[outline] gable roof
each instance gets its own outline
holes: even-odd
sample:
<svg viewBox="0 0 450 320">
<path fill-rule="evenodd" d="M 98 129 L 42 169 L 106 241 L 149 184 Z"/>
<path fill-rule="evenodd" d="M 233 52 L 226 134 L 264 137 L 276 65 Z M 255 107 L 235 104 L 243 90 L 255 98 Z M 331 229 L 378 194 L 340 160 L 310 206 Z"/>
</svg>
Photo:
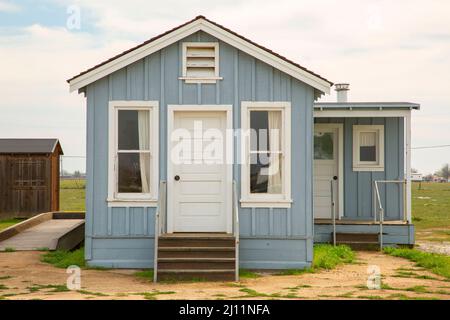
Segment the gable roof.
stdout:
<svg viewBox="0 0 450 320">
<path fill-rule="evenodd" d="M 58 139 L 0 139 L 0 154 L 44 154 L 53 153 L 59 145 L 60 154 L 63 154 L 63 152 Z"/>
<path fill-rule="evenodd" d="M 333 83 L 317 74 L 286 58 L 244 37 L 217 23 L 210 20 L 203 16 L 197 16 L 197 17 L 177 27 L 148 40 L 137 46 L 121 53 L 67 80 L 70 86 L 70 92 L 84 88 L 87 85 L 104 77 L 122 68 L 147 56 L 200 30 L 205 32 L 272 66 L 313 87 L 323 93 L 329 93 Z"/>
</svg>

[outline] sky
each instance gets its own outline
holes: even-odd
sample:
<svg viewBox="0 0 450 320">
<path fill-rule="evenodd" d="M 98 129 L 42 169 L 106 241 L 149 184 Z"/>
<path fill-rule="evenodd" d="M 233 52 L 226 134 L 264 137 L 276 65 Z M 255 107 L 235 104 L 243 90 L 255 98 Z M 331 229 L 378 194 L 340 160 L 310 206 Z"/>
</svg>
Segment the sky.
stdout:
<svg viewBox="0 0 450 320">
<path fill-rule="evenodd" d="M 421 110 L 413 112 L 412 131 L 412 146 L 417 147 L 450 145 L 450 0 L 400 0 L 394 1 L 372 0 L 304 0 L 248 1 L 228 0 L 211 1 L 95 0 L 0 0 L 0 137 L 60 137 L 65 154 L 64 169 L 85 171 L 84 158 L 71 158 L 85 155 L 86 102 L 84 96 L 69 92 L 66 79 L 112 56 L 201 14 L 281 54 L 336 83 L 343 82 L 350 83 L 349 101 L 407 101 L 421 104 Z M 415 149 L 412 153 L 412 166 L 423 173 L 434 172 L 450 160 L 450 147 L 443 148 Z M 335 101 L 336 97 L 333 91 L 320 101 Z"/>
</svg>

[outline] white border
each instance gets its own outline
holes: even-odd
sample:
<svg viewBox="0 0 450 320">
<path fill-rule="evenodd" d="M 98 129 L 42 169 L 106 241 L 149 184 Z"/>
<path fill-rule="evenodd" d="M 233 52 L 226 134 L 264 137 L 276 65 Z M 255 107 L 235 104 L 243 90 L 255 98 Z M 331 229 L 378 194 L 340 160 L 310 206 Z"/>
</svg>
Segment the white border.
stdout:
<svg viewBox="0 0 450 320">
<path fill-rule="evenodd" d="M 282 168 L 284 168 L 282 182 L 283 180 L 283 191 L 282 195 L 261 194 L 255 195 L 250 194 L 249 190 L 250 186 L 249 181 L 249 137 L 243 137 L 241 139 L 241 168 L 241 197 L 240 202 L 242 208 L 250 207 L 281 208 L 290 208 L 292 203 L 291 192 L 291 128 L 291 103 L 286 101 L 274 102 L 263 102 L 241 101 L 241 127 L 244 133 L 250 128 L 250 121 L 249 112 L 257 110 L 268 111 L 273 110 L 282 112 L 282 120 L 283 126 L 282 139 L 283 161 Z"/>
<path fill-rule="evenodd" d="M 108 115 L 108 186 L 108 198 L 106 199 L 109 207 L 120 206 L 137 206 L 156 207 L 158 198 L 159 158 L 159 105 L 159 101 L 132 101 L 114 100 L 109 102 Z M 117 138 L 117 111 L 127 109 L 135 110 L 142 109 L 150 111 L 150 117 L 151 125 L 150 134 L 151 138 L 150 142 L 151 160 L 151 176 L 150 187 L 151 191 L 150 196 L 136 195 L 136 197 L 127 196 L 125 197 L 118 197 L 116 191 L 116 170 L 115 165 Z"/>
<path fill-rule="evenodd" d="M 314 129 L 322 130 L 319 128 L 323 128 L 324 131 L 331 129 L 337 129 L 338 135 L 338 197 L 339 201 L 338 212 L 338 219 L 342 218 L 344 214 L 344 171 L 344 123 L 314 123 Z M 332 219 L 332 217 L 329 218 Z"/>
<path fill-rule="evenodd" d="M 196 32 L 201 30 L 268 64 L 277 69 L 311 86 L 324 93 L 329 94 L 331 87 L 330 83 L 307 71 L 298 67 L 271 53 L 201 18 L 194 21 L 147 44 L 111 61 L 73 79 L 69 83 L 71 92 L 78 90 L 114 72 L 170 45 Z"/>
<path fill-rule="evenodd" d="M 167 233 L 174 233 L 174 221 L 173 206 L 174 196 L 173 192 L 174 188 L 173 175 L 173 171 L 171 157 L 170 137 L 174 126 L 175 112 L 179 111 L 188 112 L 211 112 L 226 111 L 226 130 L 233 130 L 233 124 L 232 105 L 168 105 L 167 132 L 167 203 Z M 233 179 L 233 164 L 226 162 L 226 169 L 225 177 L 226 181 L 226 194 L 225 198 L 226 216 L 226 233 L 232 233 L 233 231 L 232 201 Z M 226 139 L 226 151 L 230 153 L 225 156 L 226 159 L 233 159 L 233 139 L 230 140 L 227 134 Z"/>
<path fill-rule="evenodd" d="M 358 171 L 377 172 L 381 172 L 385 170 L 384 166 L 385 158 L 385 142 L 384 125 L 352 125 L 353 135 L 352 141 L 353 149 L 353 171 Z M 364 162 L 360 161 L 360 150 L 359 152 L 360 144 L 360 132 L 372 132 L 377 134 L 378 141 L 376 151 L 377 161 L 373 162 Z"/>
</svg>

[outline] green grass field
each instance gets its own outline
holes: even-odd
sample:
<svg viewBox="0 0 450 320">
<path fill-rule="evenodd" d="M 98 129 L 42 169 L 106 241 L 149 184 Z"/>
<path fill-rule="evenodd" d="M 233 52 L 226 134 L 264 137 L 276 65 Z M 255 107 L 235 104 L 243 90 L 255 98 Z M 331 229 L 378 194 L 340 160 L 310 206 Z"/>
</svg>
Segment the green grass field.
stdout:
<svg viewBox="0 0 450 320">
<path fill-rule="evenodd" d="M 412 208 L 413 222 L 416 227 L 416 233 L 418 239 L 441 241 L 445 240 L 450 242 L 450 183 L 437 183 L 423 182 L 421 183 L 413 183 L 412 188 Z"/>
<path fill-rule="evenodd" d="M 63 211 L 85 211 L 85 189 L 86 183 L 84 179 L 77 179 L 75 180 L 61 180 L 60 185 L 60 209 Z"/>
</svg>

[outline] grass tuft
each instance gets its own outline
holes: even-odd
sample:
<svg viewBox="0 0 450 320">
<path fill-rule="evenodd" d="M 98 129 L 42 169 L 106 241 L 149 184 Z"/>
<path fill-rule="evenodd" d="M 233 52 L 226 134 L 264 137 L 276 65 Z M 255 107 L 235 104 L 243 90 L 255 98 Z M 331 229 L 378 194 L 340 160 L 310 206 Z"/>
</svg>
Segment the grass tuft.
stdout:
<svg viewBox="0 0 450 320">
<path fill-rule="evenodd" d="M 316 272 L 320 270 L 330 270 L 342 264 L 349 263 L 353 263 L 355 259 L 355 254 L 350 247 L 343 245 L 335 246 L 327 244 L 319 244 L 314 246 L 314 256 L 312 265 L 310 268 L 302 269 L 292 269 L 284 270 L 279 274 L 284 275 L 297 275 L 307 273 L 312 273 Z"/>
<path fill-rule="evenodd" d="M 29 293 L 37 292 L 44 289 L 52 289 L 47 292 L 68 292 L 70 291 L 65 284 L 63 285 L 43 285 L 35 284 L 32 286 L 26 288 L 31 292 Z"/>
<path fill-rule="evenodd" d="M 48 263 L 58 268 L 66 268 L 72 265 L 75 265 L 81 268 L 86 267 L 85 263 L 84 254 L 84 248 L 81 248 L 74 251 L 64 251 L 60 250 L 46 253 L 41 256 L 41 262 Z"/>
<path fill-rule="evenodd" d="M 77 292 L 82 294 L 94 296 L 98 296 L 101 297 L 99 296 L 105 297 L 109 295 L 99 292 L 93 292 L 86 290 L 78 290 Z"/>
<path fill-rule="evenodd" d="M 0 231 L 1 231 L 16 224 L 21 222 L 25 220 L 26 219 L 20 218 L 13 218 L 9 219 L 6 219 L 0 220 Z"/>
<path fill-rule="evenodd" d="M 251 279 L 253 279 L 261 277 L 261 275 L 255 272 L 250 271 L 250 270 L 245 269 L 241 269 L 240 268 L 239 273 L 240 278 Z"/>
<path fill-rule="evenodd" d="M 392 256 L 404 258 L 412 261 L 416 262 L 417 266 L 425 268 L 436 274 L 444 277 L 450 280 L 450 256 L 432 253 L 423 252 L 418 250 L 413 249 L 401 248 L 389 248 L 384 248 L 384 252 Z"/>
<path fill-rule="evenodd" d="M 139 271 L 134 273 L 134 275 L 138 277 L 149 281 L 153 281 L 154 273 L 153 269 L 149 269 L 147 270 Z"/>
</svg>

